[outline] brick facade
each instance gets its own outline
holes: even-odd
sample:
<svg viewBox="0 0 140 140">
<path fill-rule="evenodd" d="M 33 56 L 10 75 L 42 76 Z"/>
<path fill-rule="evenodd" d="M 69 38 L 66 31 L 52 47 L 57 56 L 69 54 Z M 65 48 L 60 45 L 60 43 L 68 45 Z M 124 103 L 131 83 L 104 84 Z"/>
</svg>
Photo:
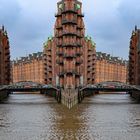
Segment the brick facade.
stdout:
<svg viewBox="0 0 140 140">
<path fill-rule="evenodd" d="M 63 0 L 57 3 L 58 10 L 56 16 L 55 31 L 56 50 L 61 54 L 56 54 L 56 58 L 57 66 L 59 72 L 57 73 L 56 78 L 56 80 L 58 76 L 58 81 L 59 85 L 65 89 L 69 88 L 70 89 L 74 89 L 78 87 L 82 84 L 80 80 L 82 77 L 83 79 L 83 73 L 82 69 L 83 65 L 83 55 L 78 55 L 76 54 L 83 50 L 84 36 L 84 30 L 85 32 L 83 20 L 83 15 L 81 11 L 82 3 L 76 0 L 70 0 L 72 1 L 67 0 Z M 58 28 L 58 26 L 60 27 L 62 28 Z"/>
<path fill-rule="evenodd" d="M 9 41 L 8 37 L 7 32 L 4 28 L 4 27 L 3 25 L 1 29 L 0 27 L 0 85 L 5 85 L 10 83 L 10 76 L 11 78 L 10 73 L 10 48 Z"/>
<path fill-rule="evenodd" d="M 76 0 L 63 0 L 59 2 L 58 1 L 57 6 L 58 10 L 56 16 L 55 14 L 56 20 L 54 30 L 54 37 L 49 37 L 47 42 L 44 45 L 44 52 L 43 50 L 44 58 L 44 66 L 45 83 L 48 84 L 57 85 L 65 89 L 69 88 L 70 89 L 74 89 L 82 85 L 90 84 L 94 84 L 95 80 L 95 44 L 92 40 L 91 37 L 85 37 L 85 28 L 83 20 L 84 15 L 82 13 L 82 3 Z"/>
<path fill-rule="evenodd" d="M 56 51 L 56 44 L 54 40 L 54 37 L 49 37 L 47 41 L 44 44 L 43 57 L 44 77 L 44 83 L 50 85 L 48 84 L 53 85 L 55 86 L 56 84 L 56 73 L 58 73 L 58 69 L 56 67 L 56 56 L 55 58 L 57 52 Z"/>
<path fill-rule="evenodd" d="M 114 57 L 109 54 L 98 52 L 97 51 L 96 56 L 96 83 L 104 82 L 105 81 L 117 81 L 126 83 L 127 79 L 127 72 L 128 62 L 125 60 L 119 59 L 118 57 Z"/>
<path fill-rule="evenodd" d="M 12 76 L 13 78 L 12 77 L 13 83 L 14 83 L 22 81 L 31 81 L 39 83 L 44 83 L 44 77 L 43 73 L 44 75 L 43 62 L 43 56 L 42 52 L 37 52 L 39 53 L 35 53 L 28 55 L 30 56 L 24 57 L 20 57 L 22 58 L 13 61 L 12 64 Z"/>
<path fill-rule="evenodd" d="M 12 69 L 13 77 L 13 82 L 26 81 L 30 81 L 42 83 L 47 84 L 51 84 L 55 85 L 56 83 L 56 79 L 54 79 L 56 71 L 58 70 L 53 65 L 54 69 L 52 67 L 52 55 L 49 55 L 54 51 L 50 51 L 52 47 L 52 37 L 48 39 L 48 40 L 44 45 L 44 53 L 37 53 L 31 54 L 27 57 L 22 57 L 22 58 L 15 61 L 14 60 L 12 64 L 13 71 Z M 127 79 L 128 61 L 120 59 L 117 57 L 113 57 L 109 54 L 104 53 L 100 52 L 96 52 L 96 58 L 95 55 L 91 49 L 94 49 L 94 45 L 93 43 L 93 48 L 88 49 L 88 45 L 84 45 L 87 47 L 87 50 L 84 57 L 87 57 L 87 53 L 89 58 L 85 62 L 85 66 L 83 70 L 85 79 L 83 79 L 84 84 L 92 84 L 101 82 L 106 81 L 115 81 L 126 82 Z M 87 44 L 90 43 L 90 39 L 88 36 Z M 92 52 L 93 53 L 88 53 L 89 52 L 87 51 Z M 35 77 L 32 75 L 36 75 Z"/>
<path fill-rule="evenodd" d="M 136 26 L 135 29 L 132 33 L 132 35 L 130 40 L 130 44 L 129 59 L 129 83 L 133 85 L 140 85 L 140 29 L 136 29 L 138 28 Z"/>
</svg>

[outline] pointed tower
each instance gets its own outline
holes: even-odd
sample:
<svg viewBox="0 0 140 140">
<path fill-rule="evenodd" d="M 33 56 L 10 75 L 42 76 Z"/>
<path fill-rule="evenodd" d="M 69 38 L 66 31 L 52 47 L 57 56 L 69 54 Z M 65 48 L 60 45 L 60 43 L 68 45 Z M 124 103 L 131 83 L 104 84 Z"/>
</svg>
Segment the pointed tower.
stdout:
<svg viewBox="0 0 140 140">
<path fill-rule="evenodd" d="M 59 2 L 58 1 L 57 8 L 58 6 L 58 11 L 56 15 L 55 32 L 56 43 L 57 49 L 56 47 L 57 53 L 56 59 L 58 71 L 58 79 L 60 87 L 63 89 L 62 93 L 62 103 L 65 99 L 65 101 L 70 104 L 73 104 L 73 101 L 77 95 L 77 88 L 82 84 L 81 81 L 83 74 L 82 70 L 83 64 L 82 53 L 83 49 L 84 33 L 85 32 L 83 20 L 84 15 L 82 13 L 82 3 L 76 0 L 63 0 Z M 74 102 L 77 103 L 76 99 Z"/>
</svg>

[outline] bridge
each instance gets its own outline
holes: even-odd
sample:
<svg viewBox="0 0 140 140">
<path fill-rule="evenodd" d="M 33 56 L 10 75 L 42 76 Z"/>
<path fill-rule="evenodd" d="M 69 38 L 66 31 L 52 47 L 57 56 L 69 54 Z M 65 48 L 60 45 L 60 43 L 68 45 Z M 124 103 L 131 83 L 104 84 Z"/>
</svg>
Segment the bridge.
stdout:
<svg viewBox="0 0 140 140">
<path fill-rule="evenodd" d="M 10 94 L 14 92 L 35 92 L 39 91 L 42 95 L 43 94 L 49 95 L 55 97 L 55 99 L 59 102 L 57 103 L 61 103 L 61 94 L 62 89 L 61 88 L 50 85 L 47 85 L 36 83 L 30 81 L 28 82 L 19 82 L 14 84 L 8 85 L 6 85 L 0 86 L 0 95 L 5 95 L 4 97 L 9 95 Z M 106 82 L 102 82 L 97 84 L 91 85 L 82 86 L 77 89 L 78 91 L 77 99 L 80 104 L 86 95 L 87 96 L 91 95 L 95 93 L 102 92 L 128 92 L 126 93 L 131 94 L 133 92 L 138 92 L 140 95 L 140 86 L 132 85 L 131 85 L 124 83 L 112 81 L 108 81 Z M 71 100 L 68 100 L 69 103 L 71 103 Z"/>
<path fill-rule="evenodd" d="M 90 95 L 94 93 L 105 92 L 116 92 L 114 93 L 121 92 L 126 92 L 128 94 L 132 95 L 132 92 L 136 92 L 139 93 L 140 96 L 140 86 L 135 85 L 131 85 L 124 83 L 116 81 L 105 81 L 107 82 L 103 82 L 92 85 L 87 85 L 85 86 L 80 88 L 78 94 L 78 100 L 79 104 L 83 99 L 85 95 L 86 96 Z"/>
<path fill-rule="evenodd" d="M 119 82 L 109 81 L 105 81 L 107 82 L 103 82 L 96 84 L 92 85 L 88 85 L 81 88 L 80 91 L 84 91 L 88 90 L 97 91 L 112 92 L 129 92 L 137 89 L 137 87 L 133 85 L 134 86 L 125 83 Z"/>
<path fill-rule="evenodd" d="M 3 93 L 1 94 L 8 96 L 8 95 L 13 93 L 14 92 L 39 92 L 42 94 L 49 95 L 55 97 L 59 104 L 61 101 L 61 96 L 60 89 L 51 85 L 46 85 L 37 83 L 30 81 L 26 82 L 26 81 L 24 82 L 20 82 L 9 85 L 4 85 L 0 87 L 0 93 Z M 6 96 L 2 96 L 4 97 Z"/>
</svg>

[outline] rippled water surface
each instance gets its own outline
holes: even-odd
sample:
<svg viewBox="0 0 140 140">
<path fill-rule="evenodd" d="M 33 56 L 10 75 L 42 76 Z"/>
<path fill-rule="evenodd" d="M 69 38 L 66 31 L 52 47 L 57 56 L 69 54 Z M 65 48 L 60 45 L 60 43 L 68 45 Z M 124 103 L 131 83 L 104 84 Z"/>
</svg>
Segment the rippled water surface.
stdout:
<svg viewBox="0 0 140 140">
<path fill-rule="evenodd" d="M 0 140 L 140 140 L 140 104 L 138 104 L 129 97 L 129 95 L 121 94 L 96 95 L 85 99 L 82 104 L 76 106 L 70 110 L 63 106 L 59 104 L 52 98 L 43 95 L 35 94 L 14 94 L 10 95 L 9 99 L 0 105 Z"/>
</svg>

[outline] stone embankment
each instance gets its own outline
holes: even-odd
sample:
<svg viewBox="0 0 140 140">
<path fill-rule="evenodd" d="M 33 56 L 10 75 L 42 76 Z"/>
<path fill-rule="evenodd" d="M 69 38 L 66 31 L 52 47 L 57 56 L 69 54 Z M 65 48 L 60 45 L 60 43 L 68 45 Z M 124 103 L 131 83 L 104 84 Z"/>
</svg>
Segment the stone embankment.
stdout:
<svg viewBox="0 0 140 140">
<path fill-rule="evenodd" d="M 1 86 L 0 89 L 0 101 L 4 101 L 3 100 L 8 97 L 8 93 L 5 87 Z"/>
</svg>

